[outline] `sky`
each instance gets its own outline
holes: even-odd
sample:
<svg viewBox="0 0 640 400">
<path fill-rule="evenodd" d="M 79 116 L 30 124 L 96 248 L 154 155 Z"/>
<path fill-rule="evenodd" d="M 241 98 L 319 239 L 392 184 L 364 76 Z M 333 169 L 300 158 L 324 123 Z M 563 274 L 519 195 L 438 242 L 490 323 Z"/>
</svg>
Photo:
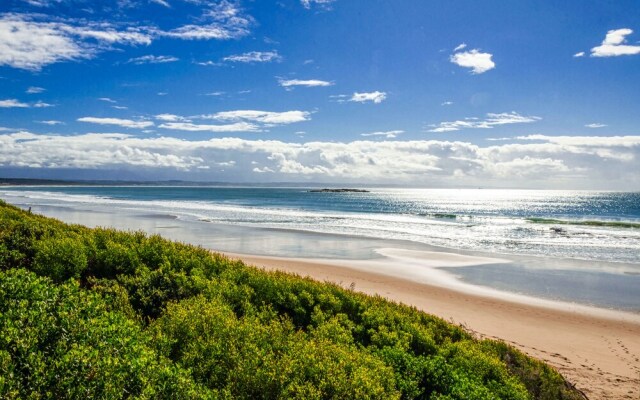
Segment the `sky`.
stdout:
<svg viewBox="0 0 640 400">
<path fill-rule="evenodd" d="M 290 182 L 399 185 L 427 187 L 509 187 L 522 188 L 640 190 L 640 3 L 636 0 L 570 0 L 559 2 L 526 1 L 324 0 L 237 1 L 217 0 L 5 0 L 0 5 L 0 177 L 126 180 L 178 180 L 247 183 Z"/>
</svg>

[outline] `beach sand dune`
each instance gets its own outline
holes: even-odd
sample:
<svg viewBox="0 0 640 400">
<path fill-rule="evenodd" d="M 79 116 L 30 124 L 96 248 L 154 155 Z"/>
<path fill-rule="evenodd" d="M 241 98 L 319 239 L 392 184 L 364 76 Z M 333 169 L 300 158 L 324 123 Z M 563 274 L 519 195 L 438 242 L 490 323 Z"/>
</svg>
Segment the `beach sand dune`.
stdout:
<svg viewBox="0 0 640 400">
<path fill-rule="evenodd" d="M 548 363 L 556 368 L 590 399 L 640 399 L 640 316 L 628 313 L 602 312 L 590 314 L 583 308 L 573 310 L 536 302 L 532 304 L 478 293 L 471 293 L 398 276 L 373 272 L 362 267 L 362 261 L 354 262 L 347 261 L 294 259 L 233 254 L 227 253 L 231 258 L 240 258 L 246 263 L 268 270 L 278 270 L 310 277 L 316 280 L 330 282 L 368 294 L 377 294 L 392 300 L 401 302 L 461 325 L 479 337 L 504 340 L 526 353 Z M 447 263 L 462 265 L 482 260 L 463 259 L 448 255 L 433 255 L 431 266 L 441 266 Z"/>
</svg>

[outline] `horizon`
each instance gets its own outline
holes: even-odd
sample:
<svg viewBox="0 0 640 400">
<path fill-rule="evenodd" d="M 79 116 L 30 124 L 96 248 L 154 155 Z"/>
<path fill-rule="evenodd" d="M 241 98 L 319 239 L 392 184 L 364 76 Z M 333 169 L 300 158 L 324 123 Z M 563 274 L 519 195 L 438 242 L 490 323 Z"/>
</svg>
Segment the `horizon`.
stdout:
<svg viewBox="0 0 640 400">
<path fill-rule="evenodd" d="M 562 192 L 639 193 L 639 190 L 589 189 L 552 189 L 517 187 L 498 187 L 464 186 L 449 187 L 441 186 L 411 186 L 407 184 L 380 184 L 370 183 L 358 185 L 352 185 L 336 182 L 315 183 L 311 182 L 257 182 L 207 181 L 167 180 L 79 180 L 24 178 L 8 178 L 0 177 L 0 187 L 64 187 L 68 186 L 87 187 L 164 187 L 187 188 L 211 188 L 274 189 L 315 189 L 319 188 L 336 189 L 385 189 L 432 190 L 458 190 L 535 191 Z"/>
<path fill-rule="evenodd" d="M 44 179 L 74 181 L 179 181 L 195 183 L 329 185 L 376 187 L 522 189 L 640 191 L 640 92 L 631 82 L 640 82 L 640 6 L 633 1 L 583 3 L 577 0 L 545 5 L 531 0 L 506 5 L 496 1 L 460 3 L 408 1 L 392 4 L 379 0 L 363 4 L 344 0 L 292 0 L 276 2 L 209 0 L 11 0 L 0 6 L 0 178 Z"/>
</svg>

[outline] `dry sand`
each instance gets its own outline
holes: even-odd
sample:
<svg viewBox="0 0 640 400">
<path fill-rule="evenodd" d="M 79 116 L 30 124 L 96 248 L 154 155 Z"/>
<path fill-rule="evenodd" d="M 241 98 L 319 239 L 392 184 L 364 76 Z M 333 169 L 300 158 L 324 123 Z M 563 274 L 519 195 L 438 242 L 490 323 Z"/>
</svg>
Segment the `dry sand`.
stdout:
<svg viewBox="0 0 640 400">
<path fill-rule="evenodd" d="M 532 356 L 545 361 L 556 368 L 590 399 L 640 399 L 640 316 L 628 313 L 618 313 L 580 307 L 569 307 L 547 301 L 538 301 L 516 296 L 501 297 L 490 291 L 469 290 L 470 285 L 455 285 L 455 280 L 447 279 L 447 274 L 439 274 L 437 269 L 427 269 L 414 276 L 402 276 L 392 268 L 372 270 L 372 265 L 377 268 L 390 265 L 388 261 L 393 257 L 395 262 L 410 261 L 419 255 L 428 267 L 446 266 L 451 267 L 496 262 L 501 260 L 475 259 L 471 257 L 427 252 L 416 254 L 386 249 L 381 252 L 389 259 L 363 261 L 294 259 L 232 254 L 227 255 L 268 270 L 279 270 L 338 284 L 344 287 L 353 287 L 360 292 L 380 295 L 392 300 L 407 304 L 463 326 L 480 337 L 502 339 Z M 426 281 L 430 273 L 436 274 L 435 284 Z"/>
</svg>

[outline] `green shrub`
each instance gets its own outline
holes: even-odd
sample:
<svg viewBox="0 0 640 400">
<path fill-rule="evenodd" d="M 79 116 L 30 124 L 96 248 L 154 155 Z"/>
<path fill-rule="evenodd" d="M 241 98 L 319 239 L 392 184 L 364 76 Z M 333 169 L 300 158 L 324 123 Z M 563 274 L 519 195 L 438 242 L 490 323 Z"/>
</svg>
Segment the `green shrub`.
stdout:
<svg viewBox="0 0 640 400">
<path fill-rule="evenodd" d="M 83 242 L 77 238 L 67 237 L 53 237 L 37 241 L 34 246 L 35 252 L 32 269 L 40 275 L 49 277 L 57 282 L 61 282 L 70 278 L 79 278 L 83 272 L 87 267 L 87 257 Z"/>
<path fill-rule="evenodd" d="M 62 398 L 75 399 L 98 398 L 110 399 L 125 398 L 213 398 L 214 393 L 194 383 L 188 373 L 159 356 L 149 345 L 148 339 L 138 326 L 120 313 L 109 311 L 100 296 L 81 289 L 73 282 L 57 286 L 47 279 L 40 278 L 23 270 L 14 270 L 0 273 L 0 377 L 0 397 L 19 399 L 49 399 Z"/>
<path fill-rule="evenodd" d="M 261 271 L 202 248 L 169 241 L 139 232 L 128 233 L 109 229 L 90 229 L 27 213 L 0 202 L 0 398 L 388 398 L 453 399 L 582 399 L 557 371 L 503 343 L 474 340 L 459 327 L 410 307 L 284 273 Z M 50 278 L 39 278 L 24 268 Z"/>
<path fill-rule="evenodd" d="M 270 321 L 264 324 L 260 315 L 238 318 L 222 300 L 196 297 L 168 307 L 167 312 L 154 323 L 150 328 L 162 353 L 183 367 L 191 370 L 195 379 L 210 388 L 226 390 L 233 398 L 258 399 L 300 398 L 335 399 L 357 398 L 366 399 L 399 398 L 399 393 L 395 387 L 392 369 L 373 356 L 355 346 L 335 342 L 320 331 L 309 334 L 296 330 L 289 320 L 266 318 Z"/>
</svg>

